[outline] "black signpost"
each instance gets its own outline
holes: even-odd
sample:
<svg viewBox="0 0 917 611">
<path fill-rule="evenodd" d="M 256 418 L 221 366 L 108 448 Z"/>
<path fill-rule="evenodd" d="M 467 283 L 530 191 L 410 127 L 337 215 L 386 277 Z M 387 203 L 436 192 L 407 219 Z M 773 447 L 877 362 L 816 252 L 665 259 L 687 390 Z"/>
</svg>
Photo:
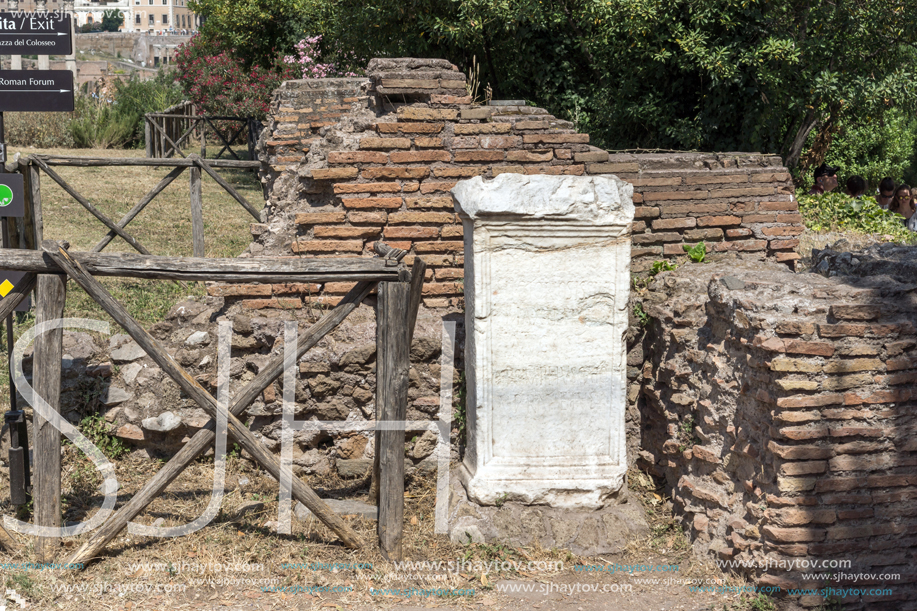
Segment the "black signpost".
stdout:
<svg viewBox="0 0 917 611">
<path fill-rule="evenodd" d="M 72 112 L 74 108 L 73 74 L 68 70 L 13 70 L 0 72 L 0 111 L 33 112 Z"/>
<path fill-rule="evenodd" d="M 72 35 L 71 16 L 63 12 L 52 12 L 38 13 L 18 11 L 14 12 L 0 12 L 0 52 L 4 55 L 68 55 L 72 53 L 73 44 Z"/>
<path fill-rule="evenodd" d="M 66 112 L 74 110 L 74 76 L 69 70 L 0 70 L 0 226 L 3 248 L 10 248 L 9 217 L 23 217 L 25 213 L 23 179 L 22 174 L 5 173 L 6 153 L 3 112 Z M 70 55 L 73 49 L 71 15 L 60 12 L 35 13 L 17 12 L 0 12 L 0 55 Z M 24 412 L 17 407 L 16 394 L 10 366 L 10 411 L 5 414 L 4 420 L 9 426 L 11 438 L 10 453 L 10 468 L 11 502 L 15 505 L 27 504 L 30 496 L 30 470 L 27 431 Z M 5 297 L 22 277 L 20 272 L 1 272 L 0 277 L 0 297 Z M 12 313 L 6 319 L 6 332 L 8 356 L 12 356 L 14 331 Z"/>
</svg>

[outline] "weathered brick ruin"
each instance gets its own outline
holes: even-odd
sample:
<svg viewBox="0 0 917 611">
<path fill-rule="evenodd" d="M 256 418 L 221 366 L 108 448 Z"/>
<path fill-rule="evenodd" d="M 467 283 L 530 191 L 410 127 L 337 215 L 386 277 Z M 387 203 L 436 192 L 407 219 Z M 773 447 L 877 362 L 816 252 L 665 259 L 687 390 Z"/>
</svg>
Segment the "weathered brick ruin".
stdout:
<svg viewBox="0 0 917 611">
<path fill-rule="evenodd" d="M 917 592 L 913 558 L 917 529 L 914 511 L 917 488 L 913 381 L 917 380 L 917 316 L 912 284 L 881 275 L 868 277 L 800 275 L 758 263 L 730 261 L 712 265 L 690 265 L 688 273 L 662 273 L 643 301 L 654 320 L 644 348 L 649 356 L 639 376 L 643 397 L 641 467 L 665 479 L 697 549 L 727 559 L 775 566 L 760 576 L 759 584 L 795 588 L 888 586 L 894 589 L 892 596 L 862 598 L 862 608 L 845 599 L 845 608 L 912 609 Z M 801 574 L 822 572 L 797 568 L 786 573 L 787 562 L 801 558 L 852 561 L 839 580 L 805 580 Z M 900 574 L 900 579 L 857 580 L 852 574 Z M 824 600 L 810 595 L 799 600 L 805 606 L 818 606 Z"/>
<path fill-rule="evenodd" d="M 843 558 L 854 561 L 850 572 L 902 573 L 892 595 L 879 602 L 863 599 L 861 609 L 915 609 L 917 574 L 910 565 L 915 549 L 917 486 L 912 390 L 917 364 L 913 285 L 886 277 L 855 278 L 846 267 L 835 277 L 791 273 L 802 227 L 789 175 L 777 157 L 745 153 L 611 154 L 596 148 L 569 123 L 532 106 L 472 105 L 461 73 L 443 60 L 373 60 L 365 78 L 286 82 L 277 92 L 260 145 L 267 205 L 245 256 L 368 256 L 379 239 L 421 257 L 429 265 L 412 353 L 409 418 L 430 420 L 439 408 L 439 350 L 442 319 L 459 323 L 455 384 L 462 370 L 463 238 L 450 190 L 462 178 L 501 174 L 613 174 L 635 186 L 631 271 L 644 272 L 657 260 L 679 258 L 687 247 L 705 241 L 712 264 L 683 263 L 677 271 L 659 274 L 641 301 L 652 320 L 645 327 L 634 317 L 629 331 L 627 432 L 628 462 L 665 480 L 697 551 L 728 559 Z M 216 382 L 216 321 L 233 320 L 233 391 L 282 349 L 283 319 L 315 320 L 318 308 L 337 303 L 351 283 L 212 286 L 206 299 L 179 304 L 153 331 L 182 364 L 208 385 Z M 205 423 L 205 415 L 121 335 L 107 348 L 76 342 L 70 333 L 64 397 L 75 404 L 86 383 L 82 366 L 110 359 L 122 365 L 101 400 L 116 434 L 147 449 L 179 441 Z M 296 395 L 298 419 L 372 419 L 374 411 L 375 326 L 371 298 L 300 363 Z M 296 474 L 365 475 L 372 461 L 372 435 L 296 433 Z M 583 532 L 557 533 L 543 514 L 506 506 L 502 521 L 544 525 L 523 536 L 593 552 L 605 550 Z M 280 382 L 246 412 L 251 426 L 273 450 L 280 449 Z M 434 433 L 405 441 L 412 467 L 427 465 L 437 441 Z M 750 570 L 763 583 L 802 585 L 798 573 Z M 459 455 L 458 429 L 453 430 L 453 458 Z M 805 607 L 822 604 L 816 597 L 802 597 Z"/>
<path fill-rule="evenodd" d="M 573 124 L 532 106 L 474 106 L 464 93 L 464 75 L 445 60 L 373 60 L 368 66 L 368 79 L 335 79 L 286 82 L 277 93 L 262 141 L 268 171 L 262 176 L 267 190 L 270 224 L 256 226 L 252 254 L 361 255 L 370 253 L 374 242 L 381 239 L 398 247 L 423 258 L 430 268 L 424 289 L 427 308 L 462 307 L 462 232 L 449 191 L 460 179 L 481 175 L 487 178 L 506 172 L 525 174 L 613 174 L 635 185 L 636 220 L 633 225 L 633 271 L 646 271 L 656 259 L 684 255 L 684 246 L 707 241 L 713 253 L 746 252 L 781 261 L 796 260 L 797 235 L 803 231 L 790 177 L 777 157 L 748 154 L 612 154 L 589 145 L 589 135 L 576 133 Z M 249 308 L 294 304 L 287 286 L 268 294 L 267 288 L 252 287 L 249 295 L 244 287 L 232 287 L 233 297 L 250 298 Z M 337 283 L 320 288 L 321 302 L 334 303 L 350 286 Z M 311 287 L 305 299 L 314 300 L 319 287 Z"/>
</svg>

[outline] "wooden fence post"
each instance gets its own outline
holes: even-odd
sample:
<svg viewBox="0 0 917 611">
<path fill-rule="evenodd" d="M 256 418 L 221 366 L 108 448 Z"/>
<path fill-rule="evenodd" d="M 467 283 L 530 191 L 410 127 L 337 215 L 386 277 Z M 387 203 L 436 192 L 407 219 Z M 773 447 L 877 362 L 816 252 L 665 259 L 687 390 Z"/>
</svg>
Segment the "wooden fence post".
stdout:
<svg viewBox="0 0 917 611">
<path fill-rule="evenodd" d="M 193 256 L 202 258 L 206 256 L 205 249 L 204 228 L 202 205 L 202 182 L 201 169 L 196 164 L 190 168 L 190 205 L 192 229 L 192 234 Z"/>
<path fill-rule="evenodd" d="M 37 165 L 30 161 L 28 165 L 29 171 L 29 182 L 30 196 L 29 200 L 31 204 L 34 235 L 34 249 L 38 249 L 43 239 L 43 218 L 40 185 L 40 169 Z"/>
<path fill-rule="evenodd" d="M 408 314 L 410 298 L 410 284 L 406 282 L 381 282 L 378 289 L 377 321 L 376 422 L 406 421 L 409 376 Z M 379 463 L 378 535 L 381 551 L 388 560 L 398 561 L 402 559 L 402 538 L 404 511 L 404 490 L 405 432 L 401 426 L 393 430 L 378 430 L 376 451 Z"/>
<path fill-rule="evenodd" d="M 48 422 L 35 410 L 33 414 L 34 448 L 35 469 L 34 474 L 34 491 L 35 525 L 61 527 L 61 433 Z M 37 335 L 34 344 L 33 373 L 33 387 L 37 395 L 45 400 L 55 411 L 59 410 L 61 382 L 62 348 L 63 329 L 59 328 Z M 38 277 L 36 288 L 36 324 L 63 318 L 66 293 L 66 275 L 43 274 Z M 60 542 L 60 538 L 39 537 L 36 549 L 39 558 L 45 562 L 53 559 Z"/>
<path fill-rule="evenodd" d="M 153 147 L 151 139 L 152 133 L 151 128 L 149 123 L 151 119 L 145 115 L 144 118 L 144 126 L 145 148 L 145 153 L 147 158 L 153 157 Z"/>
</svg>

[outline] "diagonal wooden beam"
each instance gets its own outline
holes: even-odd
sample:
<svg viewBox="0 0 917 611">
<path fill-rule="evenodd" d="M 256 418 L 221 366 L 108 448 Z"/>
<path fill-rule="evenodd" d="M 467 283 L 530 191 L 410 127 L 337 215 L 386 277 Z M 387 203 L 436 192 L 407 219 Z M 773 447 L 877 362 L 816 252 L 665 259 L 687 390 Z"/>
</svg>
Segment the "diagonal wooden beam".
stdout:
<svg viewBox="0 0 917 611">
<path fill-rule="evenodd" d="M 12 291 L 5 296 L 0 303 L 0 320 L 4 319 L 11 314 L 36 286 L 37 276 L 35 273 L 26 273 L 14 287 Z"/>
<path fill-rule="evenodd" d="M 214 158 L 219 158 L 223 151 L 228 149 L 231 154 L 238 160 L 241 160 L 231 148 L 231 145 L 246 126 L 244 123 L 232 136 L 228 142 L 221 132 L 220 132 L 207 116 L 203 118 L 210 126 L 224 144 L 223 148 L 218 153 Z"/>
<path fill-rule="evenodd" d="M 173 359 L 143 327 L 139 325 L 119 303 L 63 248 L 54 242 L 46 241 L 42 246 L 44 252 L 49 256 L 107 312 L 146 352 L 169 377 L 212 418 L 216 418 L 223 409 L 209 393 Z M 312 511 L 317 517 L 340 537 L 345 546 L 358 549 L 363 543 L 358 535 L 307 486 L 297 478 L 292 480 L 292 496 Z M 280 463 L 235 415 L 226 410 L 228 432 L 254 459 L 276 479 L 280 481 Z"/>
<path fill-rule="evenodd" d="M 238 202 L 259 222 L 261 221 L 260 213 L 240 194 L 211 168 L 209 164 L 200 157 L 195 154 L 188 155 L 197 166 L 203 170 L 225 190 Z"/>
<path fill-rule="evenodd" d="M 29 157 L 50 177 L 56 182 L 70 195 L 88 211 L 111 230 L 121 237 L 142 254 L 149 255 L 152 254 L 137 241 L 134 237 L 127 233 L 76 191 L 53 170 L 40 158 L 36 156 Z"/>
<path fill-rule="evenodd" d="M 158 473 L 77 550 L 71 559 L 71 563 L 85 565 L 99 554 L 104 547 L 157 497 L 194 460 L 212 446 L 215 439 L 215 421 L 211 420 L 187 442 Z M 342 322 L 369 294 L 377 282 L 360 282 L 347 294 L 337 306 L 300 336 L 297 346 L 297 360 Z M 235 398 L 229 408 L 229 412 L 238 416 L 275 380 L 283 373 L 284 358 L 283 354 L 273 359 Z"/>
<path fill-rule="evenodd" d="M 176 140 L 176 144 L 181 144 L 195 128 L 200 121 L 200 118 L 196 118 L 191 121 L 191 126 Z"/>
<path fill-rule="evenodd" d="M 179 176 L 184 172 L 184 167 L 179 166 L 175 168 L 165 177 L 148 193 L 126 214 L 120 219 L 117 225 L 123 229 L 158 195 Z M 118 235 L 113 231 L 109 231 L 109 233 L 98 242 L 93 248 L 91 252 L 100 252 Z"/>
</svg>

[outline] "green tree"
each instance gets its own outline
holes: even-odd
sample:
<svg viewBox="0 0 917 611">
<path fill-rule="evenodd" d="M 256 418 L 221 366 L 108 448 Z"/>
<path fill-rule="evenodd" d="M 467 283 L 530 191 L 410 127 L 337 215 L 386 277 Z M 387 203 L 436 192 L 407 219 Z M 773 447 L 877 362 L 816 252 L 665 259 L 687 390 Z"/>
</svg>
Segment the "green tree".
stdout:
<svg viewBox="0 0 917 611">
<path fill-rule="evenodd" d="M 272 66 L 278 54 L 289 53 L 307 30 L 309 17 L 305 12 L 306 7 L 302 0 L 234 0 L 230 3 L 223 0 L 189 0 L 188 7 L 204 19 L 199 31 L 203 42 L 230 50 L 248 67 L 259 65 L 266 68 Z"/>
<path fill-rule="evenodd" d="M 120 10 L 114 9 L 104 11 L 101 23 L 101 29 L 104 31 L 113 32 L 117 32 L 123 24 L 123 14 Z"/>
<path fill-rule="evenodd" d="M 373 55 L 443 56 L 465 67 L 475 55 L 482 64 L 482 80 L 489 81 L 497 97 L 524 97 L 548 106 L 553 112 L 573 118 L 592 133 L 596 142 L 613 148 L 632 147 L 780 152 L 790 166 L 796 165 L 811 131 L 829 133 L 839 121 L 877 116 L 890 108 L 915 109 L 914 52 L 917 32 L 907 17 L 917 15 L 917 0 L 844 1 L 830 4 L 797 0 L 525 0 L 304 0 L 326 40 L 366 58 Z"/>
<path fill-rule="evenodd" d="M 201 34 L 228 49 L 247 65 L 270 66 L 278 54 L 291 52 L 294 42 L 307 35 L 322 34 L 322 60 L 351 70 L 375 56 L 445 57 L 467 71 L 475 58 L 481 67 L 481 80 L 490 84 L 496 97 L 529 99 L 590 132 L 593 143 L 611 149 L 654 148 L 757 151 L 782 154 L 787 165 L 803 170 L 824 160 L 836 135 L 885 121 L 888 112 L 912 115 L 917 109 L 917 90 L 913 86 L 917 61 L 917 31 L 911 20 L 917 13 L 917 0 L 840 0 L 830 3 L 801 0 L 235 0 L 192 0 L 192 8 L 206 17 Z"/>
</svg>

